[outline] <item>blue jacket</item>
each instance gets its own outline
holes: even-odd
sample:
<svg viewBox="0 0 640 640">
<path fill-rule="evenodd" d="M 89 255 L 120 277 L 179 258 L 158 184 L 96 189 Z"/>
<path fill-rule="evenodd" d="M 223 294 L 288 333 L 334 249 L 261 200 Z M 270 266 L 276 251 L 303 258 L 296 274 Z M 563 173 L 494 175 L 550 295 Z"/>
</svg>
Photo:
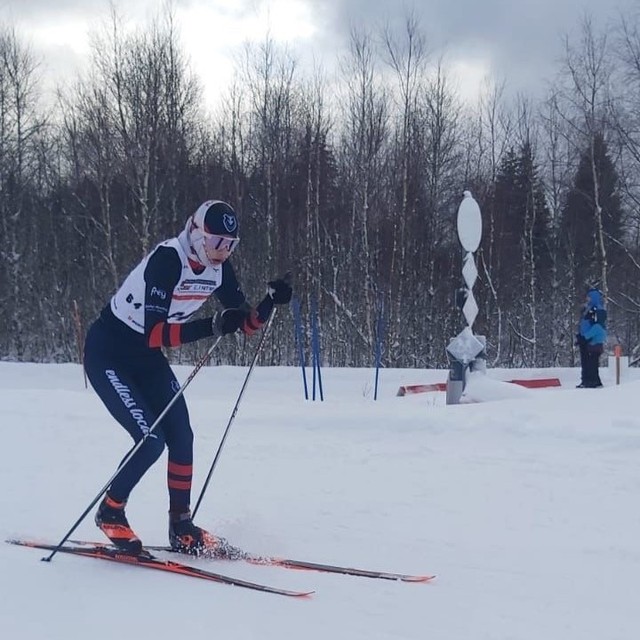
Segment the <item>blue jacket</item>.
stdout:
<svg viewBox="0 0 640 640">
<path fill-rule="evenodd" d="M 579 325 L 579 334 L 587 340 L 591 344 L 604 344 L 607 338 L 606 326 L 606 311 L 604 307 L 602 294 L 597 288 L 591 288 L 587 293 L 586 299 Z"/>
<path fill-rule="evenodd" d="M 582 333 L 583 336 L 591 345 L 604 344 L 607 338 L 607 333 L 603 326 L 597 322 L 592 324 L 586 332 Z"/>
</svg>

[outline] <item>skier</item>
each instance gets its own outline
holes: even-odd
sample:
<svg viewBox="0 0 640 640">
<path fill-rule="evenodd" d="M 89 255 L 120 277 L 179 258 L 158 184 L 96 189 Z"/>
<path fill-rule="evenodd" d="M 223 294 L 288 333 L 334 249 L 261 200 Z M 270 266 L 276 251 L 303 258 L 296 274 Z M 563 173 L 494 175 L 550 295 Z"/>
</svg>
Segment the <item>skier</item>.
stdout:
<svg viewBox="0 0 640 640">
<path fill-rule="evenodd" d="M 580 348 L 581 371 L 581 381 L 576 388 L 598 388 L 603 386 L 599 374 L 599 359 L 604 350 L 604 344 L 607 338 L 606 325 L 607 312 L 604 307 L 602 294 L 596 287 L 591 287 L 587 292 L 576 337 L 576 345 Z"/>
<path fill-rule="evenodd" d="M 254 309 L 248 303 L 239 285 L 229 258 L 239 242 L 237 216 L 229 204 L 216 200 L 209 200 L 200 205 L 178 236 L 162 242 L 134 268 L 88 330 L 84 352 L 84 365 L 91 384 L 111 414 L 127 431 L 136 443 L 140 441 L 180 387 L 161 348 L 174 347 L 200 339 L 215 337 L 240 331 L 250 336 L 265 323 L 275 304 L 288 304 L 293 291 L 286 277 L 269 281 L 265 298 Z M 94 522 L 113 543 L 127 553 L 139 554 L 143 545 L 130 526 L 125 514 L 125 507 L 131 491 L 168 446 L 169 542 L 174 551 L 195 555 L 212 551 L 223 553 L 227 543 L 193 524 L 190 511 L 193 455 L 193 435 L 184 396 L 180 398 L 112 482 L 97 510 Z M 224 309 L 207 318 L 192 320 L 194 314 L 213 293 Z"/>
</svg>

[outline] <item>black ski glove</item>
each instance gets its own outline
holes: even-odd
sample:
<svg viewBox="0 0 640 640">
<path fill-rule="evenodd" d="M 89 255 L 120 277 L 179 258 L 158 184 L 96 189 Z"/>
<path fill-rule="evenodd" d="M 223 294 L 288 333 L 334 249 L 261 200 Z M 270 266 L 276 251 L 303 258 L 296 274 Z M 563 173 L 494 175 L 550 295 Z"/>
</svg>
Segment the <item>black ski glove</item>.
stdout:
<svg viewBox="0 0 640 640">
<path fill-rule="evenodd" d="M 247 310 L 236 308 L 230 308 L 216 313 L 212 319 L 213 335 L 224 335 L 234 333 L 240 329 L 249 314 Z"/>
<path fill-rule="evenodd" d="M 268 284 L 267 295 L 272 299 L 274 304 L 287 304 L 291 301 L 292 295 L 292 288 L 290 282 L 290 275 L 288 274 L 281 278 L 267 282 Z"/>
</svg>

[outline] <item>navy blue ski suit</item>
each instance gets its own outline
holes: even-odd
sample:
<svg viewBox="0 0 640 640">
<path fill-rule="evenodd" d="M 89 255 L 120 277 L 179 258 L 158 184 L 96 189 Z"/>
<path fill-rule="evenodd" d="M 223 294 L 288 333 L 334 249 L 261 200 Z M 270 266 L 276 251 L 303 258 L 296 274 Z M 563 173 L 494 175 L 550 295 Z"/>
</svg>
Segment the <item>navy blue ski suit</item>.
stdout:
<svg viewBox="0 0 640 640">
<path fill-rule="evenodd" d="M 143 438 L 178 390 L 179 385 L 161 348 L 175 346 L 213 335 L 212 317 L 173 324 L 168 316 L 171 303 L 171 294 L 163 300 L 151 292 L 173 292 L 184 265 L 172 247 L 158 246 L 149 258 L 145 270 L 144 333 L 137 332 L 116 316 L 108 304 L 87 332 L 84 353 L 84 365 L 91 384 L 111 414 L 126 430 L 136 443 Z M 193 464 L 193 434 L 185 400 L 181 396 L 108 488 L 110 497 L 123 503 L 143 475 L 160 456 L 166 444 L 168 450 L 167 478 L 169 497 L 169 511 L 179 513 L 187 511 L 190 505 Z M 266 321 L 274 304 L 267 295 L 254 311 L 248 304 L 240 288 L 230 262 L 223 263 L 222 284 L 213 293 L 224 308 L 244 308 L 247 313 L 242 330 L 250 335 Z"/>
</svg>

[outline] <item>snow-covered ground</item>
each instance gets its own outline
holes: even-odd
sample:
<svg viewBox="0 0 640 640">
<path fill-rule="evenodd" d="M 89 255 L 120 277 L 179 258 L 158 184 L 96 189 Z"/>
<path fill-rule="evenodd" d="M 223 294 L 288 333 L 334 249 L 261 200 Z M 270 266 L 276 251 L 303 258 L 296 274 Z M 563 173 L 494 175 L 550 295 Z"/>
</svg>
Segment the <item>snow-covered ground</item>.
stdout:
<svg viewBox="0 0 640 640">
<path fill-rule="evenodd" d="M 300 600 L 60 554 L 50 563 L 39 562 L 44 552 L 0 544 L 0 636 L 12 640 L 111 640 L 115 638 L 174 640 L 178 638 L 347 640 L 636 640 L 640 635 L 640 610 L 637 588 L 640 566 L 640 377 L 632 369 L 618 387 L 603 368 L 604 389 L 578 390 L 576 370 L 496 371 L 469 380 L 469 397 L 479 402 L 446 407 L 443 392 L 396 397 L 398 386 L 445 381 L 444 371 L 382 370 L 378 400 L 373 400 L 374 370 L 323 369 L 325 402 L 304 401 L 300 370 L 293 368 L 258 368 L 252 377 L 197 518 L 199 524 L 254 552 L 397 571 L 438 574 L 433 584 L 407 584 L 210 561 L 201 565 L 224 573 L 286 587 L 317 590 L 311 600 Z M 0 536 L 59 540 L 106 481 L 131 445 L 124 431 L 114 423 L 75 365 L 0 364 L 1 447 Z M 204 368 L 186 392 L 196 435 L 195 499 L 211 463 L 246 372 L 244 368 Z M 166 543 L 165 458 L 146 475 L 129 502 L 128 518 L 144 542 Z M 495 379 L 557 376 L 563 381 L 561 388 L 525 390 Z M 76 537 L 100 539 L 90 515 L 77 530 Z M 191 370 L 177 367 L 182 380 Z"/>
</svg>

